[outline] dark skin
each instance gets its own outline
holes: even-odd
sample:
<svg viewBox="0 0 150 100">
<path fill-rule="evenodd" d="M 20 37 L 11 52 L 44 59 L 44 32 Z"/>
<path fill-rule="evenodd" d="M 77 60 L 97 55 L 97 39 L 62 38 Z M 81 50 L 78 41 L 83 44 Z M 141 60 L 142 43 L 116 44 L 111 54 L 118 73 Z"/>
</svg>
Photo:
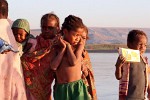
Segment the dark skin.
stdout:
<svg viewBox="0 0 150 100">
<path fill-rule="evenodd" d="M 0 19 L 7 19 L 7 16 L 2 16 L 4 15 L 0 14 Z"/>
<path fill-rule="evenodd" d="M 8 15 L 6 16 L 2 14 L 0 9 L 0 19 L 7 19 Z M 1 8 L 0 8 L 1 9 Z"/>
<path fill-rule="evenodd" d="M 42 24 L 41 22 L 41 33 L 42 31 L 41 35 L 45 40 L 50 39 L 50 41 L 54 42 L 52 43 L 55 44 L 58 40 L 58 38 L 56 36 L 60 35 L 56 33 L 60 32 L 59 31 L 59 27 L 55 26 L 57 25 L 57 20 L 53 18 L 48 18 L 50 19 L 44 19 Z M 34 49 L 30 49 L 30 52 L 33 52 L 36 45 L 32 48 Z M 30 40 L 29 43 L 32 43 L 30 44 L 34 45 Z M 36 43 L 36 40 L 34 39 L 29 39 L 35 41 Z"/>
<path fill-rule="evenodd" d="M 7 10 L 8 8 L 5 2 L 3 1 L 1 1 L 0 10 L 0 19 L 7 19 L 8 15 L 8 11 Z M 5 14 L 1 13 L 5 11 Z"/>
<path fill-rule="evenodd" d="M 23 29 L 19 28 L 13 28 L 12 30 L 16 41 L 19 43 L 20 43 L 24 42 L 27 36 L 27 32 Z"/>
<path fill-rule="evenodd" d="M 137 41 L 135 41 L 132 43 L 128 43 L 128 46 L 130 49 L 139 50 L 141 55 L 143 55 L 145 53 L 147 44 L 147 38 L 143 35 L 139 35 L 136 40 Z M 124 57 L 121 55 L 119 55 L 119 56 L 116 63 L 116 69 L 115 73 L 116 79 L 120 80 L 122 77 L 122 68 L 126 61 L 125 57 Z"/>
<path fill-rule="evenodd" d="M 64 30 L 64 34 L 65 40 L 63 40 L 61 41 L 63 45 L 64 45 L 62 49 L 58 50 L 59 52 L 54 51 L 52 55 L 53 55 L 51 62 L 51 69 L 56 70 L 57 82 L 60 83 L 66 83 L 75 81 L 81 79 L 81 67 L 82 53 L 84 48 L 85 42 L 86 41 L 81 38 L 81 35 L 83 31 L 84 30 L 79 28 L 78 31 L 74 32 L 76 31 L 70 31 Z"/>
<path fill-rule="evenodd" d="M 43 22 L 42 26 L 40 27 L 42 27 L 41 32 L 42 30 L 42 37 L 45 39 L 53 39 L 55 37 L 59 30 L 58 31 L 58 27 L 56 27 L 56 25 L 57 21 L 54 19 L 47 19 L 46 21 L 46 18 Z"/>
</svg>

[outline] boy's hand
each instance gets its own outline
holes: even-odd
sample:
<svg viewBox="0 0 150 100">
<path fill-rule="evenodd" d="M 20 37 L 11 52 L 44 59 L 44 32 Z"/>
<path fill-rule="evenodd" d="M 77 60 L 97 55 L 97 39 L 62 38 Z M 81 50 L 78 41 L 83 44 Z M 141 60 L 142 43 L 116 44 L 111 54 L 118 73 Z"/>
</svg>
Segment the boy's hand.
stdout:
<svg viewBox="0 0 150 100">
<path fill-rule="evenodd" d="M 119 55 L 119 56 L 116 63 L 116 67 L 122 67 L 125 62 L 126 62 L 126 58 L 121 55 Z"/>
</svg>

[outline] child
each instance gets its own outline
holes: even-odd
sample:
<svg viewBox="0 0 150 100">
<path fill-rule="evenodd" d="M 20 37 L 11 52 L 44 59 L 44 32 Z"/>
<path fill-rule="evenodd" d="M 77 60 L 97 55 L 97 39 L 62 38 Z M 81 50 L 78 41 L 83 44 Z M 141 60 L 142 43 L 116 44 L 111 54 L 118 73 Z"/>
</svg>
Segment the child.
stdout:
<svg viewBox="0 0 150 100">
<path fill-rule="evenodd" d="M 81 68 L 82 72 L 82 77 L 83 81 L 87 87 L 89 94 L 91 98 L 91 100 L 97 100 L 96 89 L 95 84 L 94 75 L 90 59 L 88 52 L 84 49 L 83 53 L 82 54 L 83 59 L 82 62 L 82 70 Z M 85 25 L 84 31 L 81 36 L 82 38 L 83 39 L 85 40 L 89 39 L 88 34 L 88 29 Z"/>
<path fill-rule="evenodd" d="M 18 19 L 14 21 L 11 28 L 12 28 L 12 31 L 14 35 L 15 39 L 16 40 L 18 45 L 20 57 L 24 52 L 27 52 L 30 48 L 32 45 L 28 43 L 28 41 L 30 38 L 34 38 L 34 36 L 30 34 L 30 27 L 28 21 L 25 19 Z"/>
<path fill-rule="evenodd" d="M 24 71 L 24 74 L 26 86 L 28 90 L 27 96 L 29 100 L 33 100 L 29 98 L 31 97 L 37 100 L 51 100 L 51 86 L 54 79 L 54 73 L 50 68 L 50 61 L 51 55 L 50 55 L 52 44 L 53 46 L 53 40 L 55 37 L 56 33 L 59 33 L 59 19 L 56 15 L 52 13 L 48 13 L 48 14 L 43 15 L 41 19 L 41 29 L 42 33 L 34 39 L 33 39 L 29 42 L 34 44 L 31 45 L 35 45 L 35 48 L 26 53 L 25 52 L 21 58 Z"/>
<path fill-rule="evenodd" d="M 143 31 L 137 30 L 133 30 L 129 32 L 127 39 L 127 44 L 128 48 L 133 49 L 141 51 L 140 52 L 141 59 L 140 62 L 126 62 L 126 59 L 121 55 L 119 56 L 117 61 L 116 64 L 116 69 L 115 74 L 117 79 L 120 80 L 119 91 L 119 100 L 144 100 L 146 99 L 146 95 L 148 84 L 148 67 L 147 58 L 145 57 L 143 57 L 144 52 L 145 54 L 148 38 L 147 40 L 147 36 Z"/>
<path fill-rule="evenodd" d="M 78 17 L 72 15 L 68 15 L 70 16 L 66 17 L 64 22 L 62 25 L 62 30 L 64 38 L 64 40 L 61 38 L 59 38 L 58 44 L 55 49 L 52 53 L 53 57 L 51 59 L 51 63 L 50 65 L 52 69 L 56 71 L 57 82 L 56 87 L 54 91 L 54 99 L 57 100 L 89 100 L 88 91 L 87 93 L 87 88 L 83 82 L 81 78 L 81 67 L 82 53 L 84 48 L 85 42 L 86 41 L 81 38 L 81 34 L 83 33 L 84 28 L 84 24 L 83 24 L 81 19 Z"/>
</svg>

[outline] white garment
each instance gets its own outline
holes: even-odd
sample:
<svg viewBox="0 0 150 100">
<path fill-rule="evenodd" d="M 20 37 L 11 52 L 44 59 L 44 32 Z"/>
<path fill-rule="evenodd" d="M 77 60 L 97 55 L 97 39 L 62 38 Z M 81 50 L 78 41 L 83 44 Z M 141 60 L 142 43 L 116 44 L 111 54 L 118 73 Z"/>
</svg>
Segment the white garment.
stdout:
<svg viewBox="0 0 150 100">
<path fill-rule="evenodd" d="M 7 54 L 0 54 L 0 100 L 27 100 L 26 97 L 25 87 L 24 82 L 23 72 L 21 67 L 20 64 L 20 60 L 19 53 L 8 52 Z M 13 35 L 9 21 L 6 19 L 0 19 L 0 37 L 6 41 L 13 46 L 15 50 L 19 50 L 18 49 L 15 39 Z"/>
</svg>

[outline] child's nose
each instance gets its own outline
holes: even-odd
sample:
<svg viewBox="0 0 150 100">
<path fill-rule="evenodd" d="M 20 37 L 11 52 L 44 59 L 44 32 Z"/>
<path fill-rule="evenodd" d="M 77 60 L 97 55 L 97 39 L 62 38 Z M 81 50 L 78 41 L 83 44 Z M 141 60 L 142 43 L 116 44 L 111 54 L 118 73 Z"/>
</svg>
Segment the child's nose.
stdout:
<svg viewBox="0 0 150 100">
<path fill-rule="evenodd" d="M 15 36 L 18 38 L 20 38 L 20 35 Z"/>
<path fill-rule="evenodd" d="M 141 47 L 141 50 L 145 50 L 146 48 L 146 46 L 145 45 L 141 45 L 140 49 Z"/>
<path fill-rule="evenodd" d="M 78 42 L 80 40 L 80 36 L 79 35 L 76 39 Z"/>
</svg>

